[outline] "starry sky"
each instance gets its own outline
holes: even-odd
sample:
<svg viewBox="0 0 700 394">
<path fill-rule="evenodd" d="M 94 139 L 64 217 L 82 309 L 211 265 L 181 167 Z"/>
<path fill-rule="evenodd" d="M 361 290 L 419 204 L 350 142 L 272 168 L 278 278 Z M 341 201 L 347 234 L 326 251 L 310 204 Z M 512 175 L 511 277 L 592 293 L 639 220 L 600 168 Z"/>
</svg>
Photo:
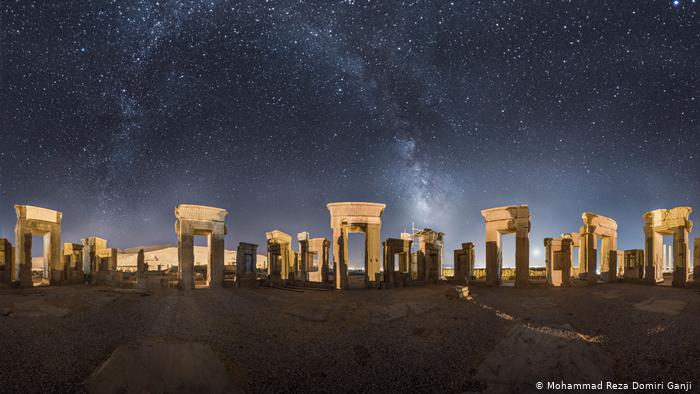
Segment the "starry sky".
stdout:
<svg viewBox="0 0 700 394">
<path fill-rule="evenodd" d="M 259 243 L 264 253 L 265 231 L 280 229 L 294 236 L 301 231 L 330 238 L 328 201 L 371 201 L 386 203 L 381 238 L 396 237 L 413 224 L 445 232 L 447 265 L 461 242 L 477 243 L 477 266 L 484 263 L 484 227 L 480 209 L 511 204 L 529 204 L 532 216 L 531 265 L 542 265 L 542 238 L 579 230 L 583 210 L 610 216 L 619 223 L 619 249 L 643 248 L 642 215 L 646 210 L 688 205 L 700 210 L 700 6 L 693 1 L 381 1 L 377 0 L 313 1 L 46 1 L 7 0 L 0 7 L 0 236 L 14 241 L 14 204 L 36 205 L 63 211 L 63 242 L 71 242 L 92 234 L 107 238 L 114 247 L 176 242 L 173 209 L 179 203 L 195 203 L 228 209 L 226 247 L 233 250 L 240 241 Z M 505 265 L 511 265 L 514 240 L 506 240 Z"/>
</svg>

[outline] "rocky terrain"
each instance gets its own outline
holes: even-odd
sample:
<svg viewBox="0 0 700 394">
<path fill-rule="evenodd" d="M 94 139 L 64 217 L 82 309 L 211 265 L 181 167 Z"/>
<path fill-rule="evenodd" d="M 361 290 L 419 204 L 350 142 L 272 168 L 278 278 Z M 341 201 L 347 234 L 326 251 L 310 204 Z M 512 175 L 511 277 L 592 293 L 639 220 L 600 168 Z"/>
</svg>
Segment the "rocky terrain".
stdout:
<svg viewBox="0 0 700 394">
<path fill-rule="evenodd" d="M 624 284 L 609 284 L 590 287 L 559 289 L 528 289 L 472 287 L 469 299 L 456 300 L 446 298 L 447 284 L 392 290 L 367 289 L 342 291 L 307 290 L 295 291 L 270 288 L 242 289 L 201 289 L 185 292 L 167 288 L 144 296 L 93 286 L 45 287 L 28 290 L 2 290 L 0 294 L 0 347 L 5 361 L 0 371 L 1 392 L 115 392 L 147 390 L 175 392 L 406 392 L 534 392 L 537 381 L 589 382 L 594 381 L 637 382 L 696 381 L 700 364 L 700 295 L 697 290 Z"/>
</svg>

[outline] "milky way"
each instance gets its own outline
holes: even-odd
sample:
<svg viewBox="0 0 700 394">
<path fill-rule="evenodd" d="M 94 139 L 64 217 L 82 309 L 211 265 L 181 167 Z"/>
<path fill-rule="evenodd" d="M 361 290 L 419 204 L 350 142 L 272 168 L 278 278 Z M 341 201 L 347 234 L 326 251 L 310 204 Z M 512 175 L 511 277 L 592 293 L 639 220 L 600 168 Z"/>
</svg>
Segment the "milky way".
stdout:
<svg viewBox="0 0 700 394">
<path fill-rule="evenodd" d="M 37 205 L 64 211 L 64 242 L 98 234 L 119 247 L 175 241 L 173 207 L 179 203 L 196 203 L 229 209 L 227 248 L 241 241 L 264 244 L 264 232 L 277 228 L 293 235 L 302 231 L 330 237 L 327 202 L 353 200 L 386 202 L 382 238 L 396 237 L 413 223 L 446 232 L 447 251 L 466 241 L 477 242 L 477 261 L 482 261 L 484 232 L 480 209 L 508 204 L 529 204 L 532 215 L 532 264 L 541 263 L 542 238 L 579 229 L 583 210 L 599 213 L 618 220 L 621 249 L 643 248 L 642 214 L 650 209 L 689 205 L 700 211 L 700 40 L 699 5 L 692 1 L 501 2 L 283 1 L 90 1 L 68 2 L 3 1 L 0 114 L 0 236 L 13 239 L 14 203 Z"/>
</svg>

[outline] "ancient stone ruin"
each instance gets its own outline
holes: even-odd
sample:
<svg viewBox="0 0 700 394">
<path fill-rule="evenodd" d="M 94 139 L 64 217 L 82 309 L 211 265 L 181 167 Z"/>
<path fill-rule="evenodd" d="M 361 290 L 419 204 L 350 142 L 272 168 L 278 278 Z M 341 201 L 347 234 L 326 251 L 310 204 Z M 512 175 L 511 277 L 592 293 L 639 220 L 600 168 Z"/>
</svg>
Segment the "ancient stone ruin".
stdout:
<svg viewBox="0 0 700 394">
<path fill-rule="evenodd" d="M 302 232 L 297 235 L 297 239 L 299 243 L 300 249 L 298 254 L 299 258 L 299 272 L 300 270 L 299 280 L 309 282 L 315 282 L 319 283 L 328 281 L 330 272 L 329 259 L 329 254 L 330 242 L 324 237 L 310 238 L 309 232 Z"/>
<path fill-rule="evenodd" d="M 98 283 L 105 283 L 110 282 L 114 279 L 113 275 L 117 268 L 118 249 L 108 247 L 108 241 L 103 238 L 92 236 L 81 239 L 82 245 L 83 271 L 88 280 Z"/>
<path fill-rule="evenodd" d="M 442 264 L 444 244 L 444 234 L 427 228 L 418 231 L 413 235 L 419 239 L 419 246 L 416 258 L 417 268 L 417 277 L 413 279 L 421 281 L 439 281 L 442 277 Z"/>
<path fill-rule="evenodd" d="M 43 237 L 43 250 L 44 278 L 48 279 L 50 284 L 57 284 L 61 282 L 63 268 L 61 257 L 61 229 L 62 213 L 54 210 L 26 205 L 15 205 L 17 220 L 15 228 L 15 262 L 17 277 L 13 277 L 13 280 L 19 280 L 21 287 L 32 287 L 32 237 L 36 235 Z"/>
<path fill-rule="evenodd" d="M 11 244 L 8 240 L 4 238 L 0 238 L 0 283 L 7 284 L 11 283 L 12 281 L 14 270 L 14 249 Z"/>
<path fill-rule="evenodd" d="M 639 281 L 643 280 L 645 274 L 644 265 L 644 250 L 638 249 L 632 250 L 624 250 L 623 260 L 624 272 L 623 277 L 625 281 Z"/>
<path fill-rule="evenodd" d="M 662 267 L 663 235 L 673 235 L 673 278 L 672 285 L 678 287 L 684 287 L 688 279 L 690 263 L 689 258 L 689 233 L 692 229 L 692 222 L 689 218 L 692 208 L 688 207 L 677 207 L 670 209 L 658 209 L 647 212 L 643 215 L 644 223 L 646 268 L 645 276 L 648 283 L 658 283 L 663 281 Z"/>
<path fill-rule="evenodd" d="M 475 259 L 474 243 L 470 242 L 462 243 L 462 248 L 454 250 L 454 279 L 458 284 L 467 285 L 473 278 L 473 274 Z"/>
<path fill-rule="evenodd" d="M 381 216 L 386 206 L 385 204 L 362 202 L 340 202 L 327 204 L 330 214 L 330 221 L 332 232 L 332 239 L 336 289 L 348 289 L 348 234 L 358 232 L 365 234 L 365 285 L 375 284 L 377 275 L 380 271 L 381 249 L 380 231 L 381 227 Z"/>
<path fill-rule="evenodd" d="M 258 245 L 244 242 L 240 242 L 237 248 L 236 259 L 236 287 L 252 287 L 257 286 L 257 249 Z"/>
<path fill-rule="evenodd" d="M 178 242 L 178 271 L 179 289 L 191 289 L 195 288 L 194 267 L 194 236 L 203 236 L 207 237 L 208 253 L 206 286 L 213 288 L 222 287 L 224 279 L 224 260 L 225 252 L 224 237 L 228 231 L 224 222 L 228 212 L 224 209 L 199 205 L 181 204 L 175 208 L 176 223 L 175 225 Z"/>
<path fill-rule="evenodd" d="M 530 220 L 528 205 L 511 205 L 482 210 L 481 213 L 485 220 L 486 232 L 486 284 L 490 286 L 498 286 L 501 282 L 502 260 L 502 236 L 508 234 L 515 234 L 516 238 L 515 253 L 515 268 L 516 274 L 515 283 L 516 287 L 527 287 L 529 275 L 529 242 Z"/>
<path fill-rule="evenodd" d="M 572 249 L 573 239 L 565 237 L 558 238 L 544 238 L 545 254 L 546 278 L 548 284 L 554 287 L 567 287 L 571 286 L 571 271 Z"/>
<path fill-rule="evenodd" d="M 387 238 L 383 243 L 384 256 L 383 273 L 383 288 L 402 287 L 406 286 L 414 274 L 413 256 L 411 252 L 412 240 L 391 238 Z"/>
<path fill-rule="evenodd" d="M 64 275 L 63 280 L 69 283 L 84 283 L 83 260 L 83 250 L 84 246 L 82 244 L 74 243 L 64 243 L 63 250 L 63 263 L 64 269 L 63 273 Z"/>
<path fill-rule="evenodd" d="M 292 247 L 292 236 L 279 230 L 274 230 L 266 233 L 268 256 L 268 279 L 274 283 L 285 281 L 290 279 L 290 275 L 294 270 L 295 253 Z"/>
</svg>

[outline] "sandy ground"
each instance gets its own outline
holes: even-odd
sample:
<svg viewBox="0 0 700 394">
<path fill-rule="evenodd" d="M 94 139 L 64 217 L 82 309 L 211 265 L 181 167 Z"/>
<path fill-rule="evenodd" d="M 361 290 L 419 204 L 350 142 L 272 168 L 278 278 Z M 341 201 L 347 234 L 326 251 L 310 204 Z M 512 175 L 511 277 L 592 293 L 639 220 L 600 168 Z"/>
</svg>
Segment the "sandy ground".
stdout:
<svg viewBox="0 0 700 394">
<path fill-rule="evenodd" d="M 448 300 L 445 296 L 447 285 L 388 290 L 311 291 L 297 292 L 266 288 L 179 291 L 172 289 L 159 290 L 146 297 L 111 292 L 108 288 L 79 286 L 0 291 L 0 348 L 4 359 L 0 374 L 0 392 L 56 391 L 61 392 L 102 391 L 96 383 L 108 384 L 114 391 L 133 390 L 138 379 L 183 379 L 181 374 L 166 374 L 158 369 L 181 370 L 201 369 L 199 392 L 215 391 L 276 392 L 470 392 L 535 392 L 534 383 L 540 379 L 571 382 L 599 379 L 620 382 L 694 382 L 693 390 L 700 388 L 700 334 L 700 294 L 695 290 L 625 284 L 613 284 L 579 288 L 559 289 L 472 288 L 471 300 Z M 169 361 L 165 364 L 146 354 L 151 349 L 165 355 L 180 354 L 191 362 Z M 207 387 L 207 379 L 218 381 Z"/>
</svg>

